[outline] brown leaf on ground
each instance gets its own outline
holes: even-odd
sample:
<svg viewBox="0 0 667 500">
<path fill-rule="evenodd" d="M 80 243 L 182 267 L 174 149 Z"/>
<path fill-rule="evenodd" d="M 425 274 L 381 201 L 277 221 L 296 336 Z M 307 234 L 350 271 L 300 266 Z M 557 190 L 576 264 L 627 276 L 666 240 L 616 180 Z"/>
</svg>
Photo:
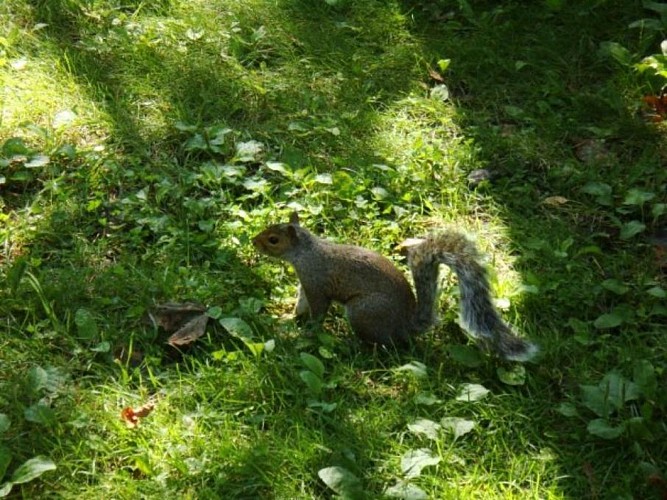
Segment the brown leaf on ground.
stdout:
<svg viewBox="0 0 667 500">
<path fill-rule="evenodd" d="M 650 111 L 647 116 L 650 121 L 657 122 L 663 121 L 665 117 L 667 117 L 667 92 L 661 92 L 660 95 L 647 95 L 642 98 L 643 103 L 650 109 Z"/>
<path fill-rule="evenodd" d="M 188 322 L 172 335 L 171 335 L 167 341 L 168 344 L 174 347 L 190 344 L 202 336 L 205 332 L 209 317 L 205 314 L 201 314 Z"/>
<path fill-rule="evenodd" d="M 121 412 L 121 418 L 126 424 L 128 428 L 136 428 L 139 424 L 141 418 L 145 418 L 153 411 L 155 407 L 155 402 L 150 401 L 142 406 L 136 408 L 128 407 L 124 408 Z"/>
<path fill-rule="evenodd" d="M 429 67 L 428 69 L 429 75 L 431 78 L 439 82 L 444 82 L 444 78 L 436 71 L 433 69 Z"/>
<path fill-rule="evenodd" d="M 206 311 L 206 307 L 201 304 L 190 302 L 182 303 L 167 303 L 156 306 L 154 310 L 148 313 L 149 320 L 155 325 L 162 328 L 168 332 L 172 332 L 180 328 L 186 322 Z"/>
<path fill-rule="evenodd" d="M 569 200 L 567 198 L 560 196 L 551 196 L 546 198 L 545 198 L 542 203 L 546 205 L 555 206 L 563 205 L 564 204 L 568 203 Z"/>
</svg>

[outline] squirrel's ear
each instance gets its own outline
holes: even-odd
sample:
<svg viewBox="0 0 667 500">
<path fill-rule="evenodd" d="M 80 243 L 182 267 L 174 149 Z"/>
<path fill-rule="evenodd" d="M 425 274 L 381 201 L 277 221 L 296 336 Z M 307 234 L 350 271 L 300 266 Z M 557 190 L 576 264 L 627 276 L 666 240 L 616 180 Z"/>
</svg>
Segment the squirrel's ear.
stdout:
<svg viewBox="0 0 667 500">
<path fill-rule="evenodd" d="M 291 225 L 287 225 L 287 234 L 289 238 L 292 243 L 296 243 L 298 240 L 298 236 L 297 231 L 294 226 L 295 225 L 289 224 Z M 297 222 L 298 224 L 298 219 Z"/>
<path fill-rule="evenodd" d="M 290 216 L 289 223 L 294 225 L 299 226 L 299 217 L 297 212 L 295 210 Z"/>
</svg>

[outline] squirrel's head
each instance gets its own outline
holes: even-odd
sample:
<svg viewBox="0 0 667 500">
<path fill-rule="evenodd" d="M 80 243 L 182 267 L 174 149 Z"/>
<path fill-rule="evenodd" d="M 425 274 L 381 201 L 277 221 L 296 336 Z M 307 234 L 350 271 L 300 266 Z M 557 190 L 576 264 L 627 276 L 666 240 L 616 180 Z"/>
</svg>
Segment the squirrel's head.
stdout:
<svg viewBox="0 0 667 500">
<path fill-rule="evenodd" d="M 259 252 L 274 257 L 281 258 L 285 258 L 288 253 L 296 247 L 299 241 L 299 231 L 300 227 L 298 213 L 292 212 L 289 223 L 277 224 L 268 227 L 252 239 L 252 243 Z"/>
</svg>

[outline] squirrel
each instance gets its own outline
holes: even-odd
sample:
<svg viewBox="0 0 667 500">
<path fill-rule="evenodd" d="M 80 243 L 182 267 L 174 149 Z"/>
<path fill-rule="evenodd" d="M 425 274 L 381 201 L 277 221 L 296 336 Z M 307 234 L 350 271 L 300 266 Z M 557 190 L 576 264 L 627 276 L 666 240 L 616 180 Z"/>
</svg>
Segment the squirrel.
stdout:
<svg viewBox="0 0 667 500">
<path fill-rule="evenodd" d="M 300 284 L 295 313 L 297 317 L 306 317 L 321 323 L 333 300 L 342 303 L 353 331 L 365 342 L 380 344 L 404 344 L 412 337 L 429 329 L 436 321 L 436 306 L 439 264 L 445 264 L 455 271 L 459 282 L 461 306 L 460 324 L 480 345 L 507 360 L 523 362 L 531 359 L 538 351 L 537 346 L 517 336 L 493 306 L 485 270 L 479 261 L 479 254 L 474 244 L 461 233 L 451 230 L 433 234 L 422 240 L 410 240 L 402 247 L 412 273 L 416 292 L 416 298 L 404 274 L 387 258 L 371 250 L 357 246 L 334 243 L 318 237 L 300 225 L 298 214 L 293 212 L 288 223 L 271 225 L 253 238 L 252 243 L 260 253 L 289 262 L 295 268 Z"/>
</svg>

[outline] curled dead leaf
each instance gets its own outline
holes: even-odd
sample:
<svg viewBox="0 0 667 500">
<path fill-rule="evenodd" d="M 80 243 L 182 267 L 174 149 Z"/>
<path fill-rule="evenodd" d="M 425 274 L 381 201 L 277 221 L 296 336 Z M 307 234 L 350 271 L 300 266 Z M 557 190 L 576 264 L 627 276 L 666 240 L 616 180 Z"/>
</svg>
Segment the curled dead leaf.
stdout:
<svg viewBox="0 0 667 500">
<path fill-rule="evenodd" d="M 662 91 L 659 95 L 646 95 L 641 99 L 650 110 L 647 114 L 648 119 L 653 122 L 662 122 L 666 116 L 667 118 L 667 92 Z"/>
<path fill-rule="evenodd" d="M 431 78 L 439 82 L 444 82 L 444 78 L 436 71 L 433 69 L 429 67 L 428 69 L 429 75 Z"/>
<path fill-rule="evenodd" d="M 121 418 L 126 424 L 128 428 L 136 428 L 139 424 L 141 419 L 146 417 L 153 411 L 155 407 L 155 403 L 153 401 L 149 401 L 149 402 L 141 406 L 136 408 L 128 407 L 124 408 L 121 412 Z"/>
<path fill-rule="evenodd" d="M 205 314 L 200 314 L 189 321 L 172 335 L 171 335 L 167 341 L 168 344 L 175 347 L 186 345 L 193 342 L 202 336 L 205 332 L 209 317 Z"/>
<path fill-rule="evenodd" d="M 204 305 L 192 302 L 185 302 L 183 303 L 167 303 L 156 306 L 154 310 L 148 313 L 148 318 L 152 324 L 163 329 L 168 332 L 172 332 L 180 328 L 186 322 L 190 320 L 194 316 L 198 316 L 205 312 L 206 308 Z"/>
</svg>

